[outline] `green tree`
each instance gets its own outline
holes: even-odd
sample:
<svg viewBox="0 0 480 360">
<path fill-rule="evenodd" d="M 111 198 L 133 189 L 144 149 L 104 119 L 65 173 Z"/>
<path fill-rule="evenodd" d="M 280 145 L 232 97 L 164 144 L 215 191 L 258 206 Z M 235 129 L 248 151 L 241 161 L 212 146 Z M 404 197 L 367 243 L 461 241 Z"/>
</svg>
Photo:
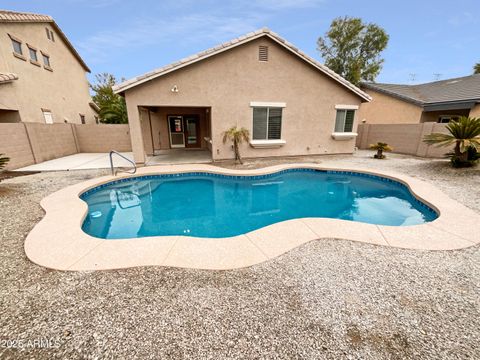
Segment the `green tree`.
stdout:
<svg viewBox="0 0 480 360">
<path fill-rule="evenodd" d="M 318 49 L 321 54 L 326 66 L 354 84 L 358 84 L 362 81 L 374 81 L 381 70 L 384 61 L 380 56 L 381 52 L 386 48 L 389 38 L 385 30 L 373 23 L 363 23 L 360 18 L 354 18 L 345 16 L 333 20 L 328 31 L 323 37 L 319 37 L 317 43 Z"/>
<path fill-rule="evenodd" d="M 90 84 L 90 87 L 94 93 L 92 97 L 93 101 L 100 107 L 99 115 L 101 123 L 116 124 L 123 124 L 128 122 L 127 112 L 125 100 L 122 96 L 115 94 L 112 88 L 117 82 L 114 75 L 107 73 L 100 73 L 95 76 L 96 81 L 95 84 Z"/>
<path fill-rule="evenodd" d="M 474 72 L 474 74 L 480 74 L 480 62 L 479 62 L 475 64 L 473 68 Z"/>
<path fill-rule="evenodd" d="M 457 167 L 461 167 L 470 165 L 474 163 L 469 158 L 469 151 L 472 150 L 476 152 L 480 151 L 480 118 L 461 117 L 457 120 L 449 122 L 446 128 L 450 134 L 438 133 L 433 133 L 425 136 L 423 141 L 428 144 L 432 144 L 438 146 L 449 146 L 454 145 L 454 152 L 451 157 L 452 164 Z"/>
<path fill-rule="evenodd" d="M 249 142 L 249 131 L 244 128 L 238 128 L 235 126 L 229 129 L 223 133 L 223 143 L 225 144 L 228 140 L 233 142 L 233 146 L 235 157 L 235 161 L 239 161 L 242 165 L 243 163 L 240 154 L 239 145 L 244 141 Z"/>
</svg>

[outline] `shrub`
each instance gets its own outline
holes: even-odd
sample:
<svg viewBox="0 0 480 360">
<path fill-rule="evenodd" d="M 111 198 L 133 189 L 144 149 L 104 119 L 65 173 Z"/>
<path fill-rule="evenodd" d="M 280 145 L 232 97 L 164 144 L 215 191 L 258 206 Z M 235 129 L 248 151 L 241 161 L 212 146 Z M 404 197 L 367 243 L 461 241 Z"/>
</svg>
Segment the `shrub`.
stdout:
<svg viewBox="0 0 480 360">
<path fill-rule="evenodd" d="M 1 170 L 6 166 L 10 159 L 10 158 L 2 156 L 5 154 L 0 154 L 0 170 Z"/>
<path fill-rule="evenodd" d="M 474 165 L 478 159 L 478 155 L 477 151 L 480 150 L 480 118 L 461 117 L 457 120 L 451 122 L 446 127 L 450 134 L 437 133 L 433 133 L 425 136 L 423 141 L 428 144 L 432 144 L 436 146 L 450 146 L 454 145 L 454 152 L 447 154 L 450 158 L 453 167 L 468 167 Z"/>
<path fill-rule="evenodd" d="M 384 159 L 386 157 L 383 153 L 384 151 L 386 152 L 391 151 L 394 149 L 386 143 L 378 142 L 375 144 L 370 144 L 369 147 L 370 149 L 378 151 L 377 152 L 374 156 L 374 158 L 380 159 Z"/>
</svg>

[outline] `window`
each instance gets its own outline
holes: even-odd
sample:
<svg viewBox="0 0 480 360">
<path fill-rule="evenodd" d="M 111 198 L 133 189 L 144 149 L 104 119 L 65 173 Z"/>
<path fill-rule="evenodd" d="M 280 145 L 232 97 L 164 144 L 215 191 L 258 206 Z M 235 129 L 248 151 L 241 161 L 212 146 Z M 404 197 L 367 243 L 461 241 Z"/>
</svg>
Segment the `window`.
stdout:
<svg viewBox="0 0 480 360">
<path fill-rule="evenodd" d="M 264 61 L 264 62 L 268 61 L 268 46 L 262 45 L 260 45 L 259 48 L 259 61 Z"/>
<path fill-rule="evenodd" d="M 81 124 L 85 124 L 86 123 L 85 119 L 85 115 L 81 114 L 80 115 Z"/>
<path fill-rule="evenodd" d="M 53 31 L 50 31 L 50 36 L 52 41 L 55 42 L 54 34 Z"/>
<path fill-rule="evenodd" d="M 43 114 L 44 118 L 46 124 L 53 124 L 53 119 L 52 114 L 50 110 L 44 110 L 42 109 Z"/>
<path fill-rule="evenodd" d="M 11 39 L 14 53 L 19 55 L 23 55 L 22 47 L 22 43 L 19 41 L 15 39 Z"/>
<path fill-rule="evenodd" d="M 50 32 L 48 28 L 45 28 L 47 37 L 50 41 Z"/>
<path fill-rule="evenodd" d="M 42 52 L 43 62 L 45 67 L 49 68 L 51 67 L 50 62 L 50 57 L 47 55 L 43 53 Z"/>
<path fill-rule="evenodd" d="M 337 109 L 335 125 L 335 130 L 334 130 L 336 133 L 341 132 L 352 132 L 353 130 L 353 126 L 355 114 L 355 110 L 349 109 Z"/>
<path fill-rule="evenodd" d="M 253 140 L 281 140 L 282 109 L 283 108 L 278 107 L 253 107 Z"/>
<path fill-rule="evenodd" d="M 28 50 L 29 48 L 30 59 L 31 61 L 37 63 L 38 61 L 37 50 L 33 48 L 32 49 L 29 45 Z"/>
<path fill-rule="evenodd" d="M 456 121 L 460 118 L 457 116 L 447 115 L 443 115 L 439 117 L 438 122 L 439 123 L 449 123 L 451 121 Z"/>
</svg>

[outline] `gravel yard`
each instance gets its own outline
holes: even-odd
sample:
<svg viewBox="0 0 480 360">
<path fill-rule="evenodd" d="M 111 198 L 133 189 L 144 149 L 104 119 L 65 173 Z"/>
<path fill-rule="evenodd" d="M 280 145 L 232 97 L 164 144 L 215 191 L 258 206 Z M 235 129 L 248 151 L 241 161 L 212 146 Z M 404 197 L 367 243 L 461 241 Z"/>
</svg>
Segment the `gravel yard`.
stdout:
<svg viewBox="0 0 480 360">
<path fill-rule="evenodd" d="M 8 179 L 0 183 L 0 358 L 73 359 L 82 358 L 222 359 L 226 358 L 389 359 L 480 359 L 480 246 L 463 250 L 438 252 L 405 250 L 347 241 L 326 239 L 310 242 L 272 261 L 244 269 L 229 271 L 206 271 L 153 267 L 97 272 L 63 272 L 46 269 L 31 263 L 24 254 L 23 244 L 26 234 L 44 216 L 39 201 L 45 196 L 66 186 L 107 173 L 97 170 L 42 173 Z M 428 160 L 390 154 L 388 160 L 372 160 L 371 153 L 362 151 L 353 156 L 332 156 L 248 162 L 241 167 L 261 167 L 278 163 L 311 161 L 391 170 L 408 174 L 432 183 L 454 198 L 480 213 L 480 168 L 453 170 L 444 160 Z M 32 343 L 36 339 L 51 339 L 52 348 L 40 348 Z M 7 347 L 23 342 L 19 349 Z M 234 167 L 232 163 L 221 163 L 226 167 Z"/>
</svg>

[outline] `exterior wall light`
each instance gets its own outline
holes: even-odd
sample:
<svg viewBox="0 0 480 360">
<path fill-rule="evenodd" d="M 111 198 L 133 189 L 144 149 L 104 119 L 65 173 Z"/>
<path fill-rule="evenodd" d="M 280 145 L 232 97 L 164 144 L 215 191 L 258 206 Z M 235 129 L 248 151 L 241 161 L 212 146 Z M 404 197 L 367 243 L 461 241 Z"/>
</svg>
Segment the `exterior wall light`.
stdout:
<svg viewBox="0 0 480 360">
<path fill-rule="evenodd" d="M 177 92 L 179 91 L 177 85 L 175 85 L 171 88 L 171 92 L 175 93 L 179 93 Z"/>
</svg>

